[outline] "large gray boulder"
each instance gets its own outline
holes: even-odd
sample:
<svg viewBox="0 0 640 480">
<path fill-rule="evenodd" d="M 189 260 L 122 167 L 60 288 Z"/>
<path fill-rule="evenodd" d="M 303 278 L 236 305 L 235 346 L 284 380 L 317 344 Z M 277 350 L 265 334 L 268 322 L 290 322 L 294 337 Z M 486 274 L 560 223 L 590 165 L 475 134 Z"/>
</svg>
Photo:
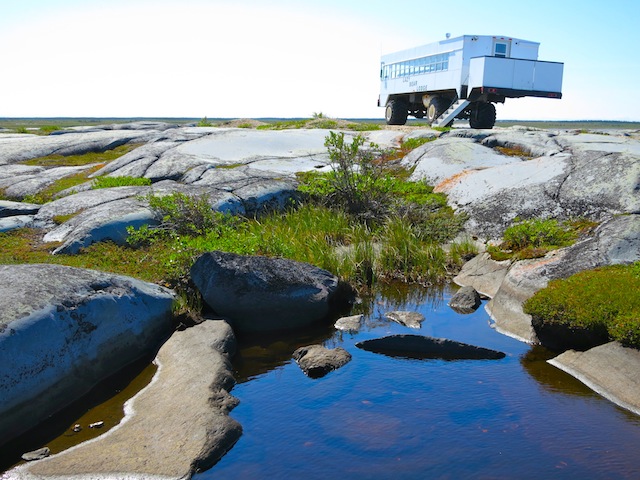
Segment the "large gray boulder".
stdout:
<svg viewBox="0 0 640 480">
<path fill-rule="evenodd" d="M 344 290 L 339 287 L 338 278 L 326 271 L 308 264 L 279 258 L 271 258 L 259 256 L 245 256 L 224 252 L 214 251 L 201 255 L 191 268 L 191 278 L 206 302 L 216 313 L 229 319 L 236 332 L 258 332 L 303 327 L 327 317 L 334 306 L 344 300 L 341 296 Z"/>
<path fill-rule="evenodd" d="M 2 397 L 0 404 L 0 442 L 7 441 L 37 424 L 84 394 L 101 380 L 142 356 L 151 352 L 169 335 L 173 327 L 171 311 L 174 294 L 165 288 L 123 276 L 56 265 L 0 265 L 0 390 Z"/>
<path fill-rule="evenodd" d="M 229 358 L 235 350 L 235 338 L 228 324 L 220 320 L 207 320 L 200 324 L 174 334 L 160 349 L 155 360 L 159 368 L 151 383 L 125 404 L 125 417 L 119 425 L 104 435 L 41 461 L 15 468 L 4 475 L 4 480 L 52 479 L 72 478 L 83 479 L 128 479 L 132 480 L 163 479 L 188 479 L 196 472 L 205 470 L 213 465 L 231 448 L 241 435 L 242 427 L 227 414 L 239 403 L 229 393 L 234 384 Z"/>
</svg>

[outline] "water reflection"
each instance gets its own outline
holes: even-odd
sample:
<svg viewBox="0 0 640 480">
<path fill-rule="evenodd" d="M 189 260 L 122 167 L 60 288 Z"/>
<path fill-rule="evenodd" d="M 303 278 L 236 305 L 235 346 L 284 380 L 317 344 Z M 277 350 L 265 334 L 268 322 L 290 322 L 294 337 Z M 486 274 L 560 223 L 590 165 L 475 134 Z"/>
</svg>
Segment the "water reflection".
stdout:
<svg viewBox="0 0 640 480">
<path fill-rule="evenodd" d="M 549 478 L 572 479 L 637 478 L 640 465 L 635 446 L 640 443 L 640 420 L 621 410 L 546 362 L 551 352 L 524 344 L 490 329 L 488 315 L 482 309 L 468 315 L 457 314 L 446 305 L 452 293 L 448 287 L 431 290 L 389 286 L 382 295 L 365 297 L 352 313 L 364 313 L 365 319 L 359 332 L 335 332 L 331 324 L 292 337 L 256 340 L 241 346 L 241 381 L 232 392 L 241 402 L 231 415 L 243 425 L 244 434 L 234 448 L 208 472 L 196 475 L 198 480 L 307 477 L 322 478 L 337 474 L 349 479 L 394 478 L 511 478 L 528 479 Z M 506 352 L 507 356 L 500 361 L 427 361 L 393 358 L 357 349 L 357 341 L 408 333 L 445 338 Z M 308 379 L 290 359 L 296 347 L 319 342 L 345 348 L 353 357 L 350 363 L 320 379 Z M 418 311 L 426 317 L 419 330 L 410 329 L 384 318 L 384 313 L 394 310 Z"/>
<path fill-rule="evenodd" d="M 529 351 L 520 358 L 520 362 L 525 372 L 538 382 L 543 388 L 551 393 L 558 393 L 581 396 L 596 396 L 597 394 L 583 384 L 583 383 L 561 370 L 546 362 L 559 354 L 539 345 L 531 347 Z"/>
</svg>

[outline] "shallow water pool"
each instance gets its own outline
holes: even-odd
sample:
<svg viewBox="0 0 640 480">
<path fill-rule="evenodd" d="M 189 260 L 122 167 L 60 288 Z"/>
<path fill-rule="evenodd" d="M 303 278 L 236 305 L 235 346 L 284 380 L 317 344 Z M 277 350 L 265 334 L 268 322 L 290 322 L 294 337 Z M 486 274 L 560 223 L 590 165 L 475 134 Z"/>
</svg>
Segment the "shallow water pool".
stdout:
<svg viewBox="0 0 640 480">
<path fill-rule="evenodd" d="M 450 289 L 388 293 L 358 307 L 365 313 L 365 321 L 359 333 L 341 333 L 329 325 L 284 338 L 241 339 L 240 350 L 234 362 L 238 384 L 232 392 L 242 403 L 230 414 L 243 425 L 244 433 L 232 450 L 213 469 L 196 475 L 195 479 L 321 479 L 337 476 L 350 479 L 538 479 L 542 478 L 583 479 L 640 478 L 640 418 L 610 403 L 568 375 L 545 362 L 552 354 L 539 347 L 532 347 L 493 331 L 483 307 L 469 315 L 457 314 L 446 305 L 454 290 Z M 354 346 L 357 341 L 400 333 L 444 337 L 506 352 L 507 356 L 500 360 L 417 360 L 389 357 L 361 350 Z M 329 347 L 341 346 L 353 354 L 352 362 L 320 379 L 307 378 L 290 357 L 296 347 L 320 342 Z M 426 318 L 419 330 L 410 329 L 383 318 L 391 310 L 420 311 Z"/>
</svg>

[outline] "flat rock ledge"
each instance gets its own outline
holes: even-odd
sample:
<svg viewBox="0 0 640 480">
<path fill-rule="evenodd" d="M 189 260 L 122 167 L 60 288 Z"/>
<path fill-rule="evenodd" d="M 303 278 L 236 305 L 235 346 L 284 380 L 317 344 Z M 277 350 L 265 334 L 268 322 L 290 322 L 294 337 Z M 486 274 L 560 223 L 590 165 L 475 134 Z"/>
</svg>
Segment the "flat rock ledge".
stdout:
<svg viewBox="0 0 640 480">
<path fill-rule="evenodd" d="M 569 350 L 547 362 L 571 375 L 602 396 L 622 407 L 640 416 L 640 350 L 623 347 L 619 342 L 611 342 L 583 352 Z"/>
<path fill-rule="evenodd" d="M 221 320 L 208 320 L 203 323 L 174 334 L 161 348 L 155 360 L 159 367 L 151 383 L 125 404 L 125 417 L 119 425 L 97 438 L 45 459 L 17 467 L 2 475 L 2 480 L 62 479 L 87 480 L 92 479 L 109 480 L 190 479 L 193 473 L 211 468 L 235 443 L 242 434 L 241 425 L 227 415 L 238 404 L 237 400 L 228 393 L 234 384 L 229 357 L 235 349 L 235 338 L 229 325 Z"/>
</svg>

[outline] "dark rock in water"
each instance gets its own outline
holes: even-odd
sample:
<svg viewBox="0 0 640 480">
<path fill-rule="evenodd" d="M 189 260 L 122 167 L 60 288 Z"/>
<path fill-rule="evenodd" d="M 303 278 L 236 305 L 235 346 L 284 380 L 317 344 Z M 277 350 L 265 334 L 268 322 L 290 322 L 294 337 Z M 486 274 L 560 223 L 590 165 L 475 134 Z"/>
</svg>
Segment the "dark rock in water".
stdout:
<svg viewBox="0 0 640 480">
<path fill-rule="evenodd" d="M 335 370 L 343 366 L 351 360 L 351 355 L 344 349 L 340 347 L 333 349 L 328 349 L 320 345 L 312 345 L 298 348 L 293 354 L 293 358 L 303 371 L 307 375 L 312 378 L 319 378 L 324 376 L 331 371 Z"/>
<path fill-rule="evenodd" d="M 408 327 L 417 329 L 421 328 L 421 323 L 426 318 L 421 314 L 417 312 L 401 311 L 394 311 L 386 314 L 385 313 L 385 317 L 391 320 L 400 324 Z"/>
<path fill-rule="evenodd" d="M 40 460 L 49 456 L 50 454 L 50 449 L 47 447 L 43 447 L 43 448 L 29 452 L 23 454 L 21 458 L 26 461 L 33 461 Z"/>
<path fill-rule="evenodd" d="M 366 340 L 355 345 L 359 348 L 376 353 L 393 356 L 423 359 L 463 360 L 470 359 L 500 359 L 505 357 L 504 353 L 498 351 L 450 340 L 425 336 L 411 335 L 394 335 L 376 339 Z"/>
<path fill-rule="evenodd" d="M 231 322 L 236 332 L 260 332 L 303 327 L 327 317 L 333 310 L 350 301 L 353 294 L 351 289 L 344 289 L 336 277 L 327 271 L 308 264 L 284 259 L 258 256 L 245 256 L 224 252 L 214 251 L 201 255 L 191 269 L 191 277 L 208 305 L 218 314 L 228 318 Z"/>
<path fill-rule="evenodd" d="M 473 313 L 481 304 L 481 299 L 479 294 L 472 286 L 466 286 L 457 291 L 449 302 L 449 306 L 456 312 L 464 314 Z"/>
</svg>

